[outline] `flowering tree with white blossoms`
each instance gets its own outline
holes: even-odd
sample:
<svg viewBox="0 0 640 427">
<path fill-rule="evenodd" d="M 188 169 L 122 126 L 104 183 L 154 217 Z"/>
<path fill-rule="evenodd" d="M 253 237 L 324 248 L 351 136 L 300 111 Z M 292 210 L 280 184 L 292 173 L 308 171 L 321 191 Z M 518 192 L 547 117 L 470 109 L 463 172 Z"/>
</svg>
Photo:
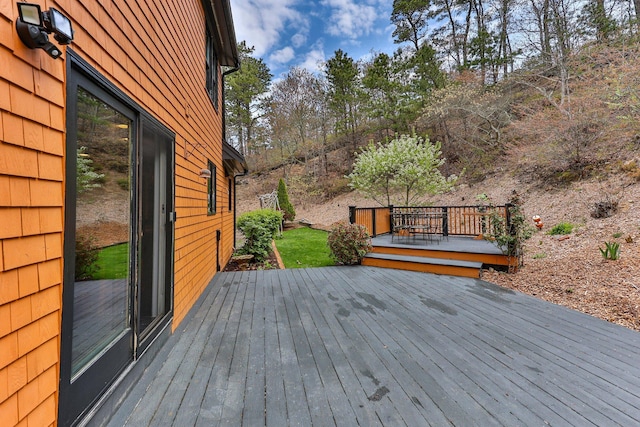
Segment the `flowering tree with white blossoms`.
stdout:
<svg viewBox="0 0 640 427">
<path fill-rule="evenodd" d="M 449 191 L 455 184 L 458 178 L 455 174 L 445 178 L 438 168 L 444 164 L 445 159 L 441 158 L 441 146 L 440 142 L 432 143 L 428 140 L 417 136 L 403 135 L 394 139 L 387 144 L 377 146 L 372 143 L 358 155 L 354 164 L 352 173 L 347 176 L 350 181 L 349 185 L 360 192 L 384 206 L 394 204 L 409 206 L 415 203 L 426 195 L 434 195 Z"/>
</svg>

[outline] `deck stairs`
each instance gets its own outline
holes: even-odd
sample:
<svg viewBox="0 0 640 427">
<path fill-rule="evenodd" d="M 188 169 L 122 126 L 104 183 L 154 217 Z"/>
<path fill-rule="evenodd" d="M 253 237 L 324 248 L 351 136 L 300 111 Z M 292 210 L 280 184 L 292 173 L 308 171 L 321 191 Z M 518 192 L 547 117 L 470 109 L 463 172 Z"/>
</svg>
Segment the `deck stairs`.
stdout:
<svg viewBox="0 0 640 427">
<path fill-rule="evenodd" d="M 386 235 L 372 239 L 373 250 L 364 257 L 362 264 L 368 266 L 397 269 L 463 277 L 480 278 L 482 273 L 482 269 L 490 266 L 499 267 L 508 267 L 509 259 L 497 248 L 492 243 L 467 237 L 451 237 L 447 239 L 427 241 L 413 240 L 392 242 L 391 237 Z"/>
</svg>

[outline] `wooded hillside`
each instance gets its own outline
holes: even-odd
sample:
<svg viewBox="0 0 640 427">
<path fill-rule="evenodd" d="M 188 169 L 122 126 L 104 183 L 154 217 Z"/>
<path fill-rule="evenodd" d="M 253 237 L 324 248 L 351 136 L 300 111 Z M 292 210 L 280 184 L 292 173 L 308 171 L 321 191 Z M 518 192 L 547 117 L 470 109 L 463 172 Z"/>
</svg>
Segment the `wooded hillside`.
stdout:
<svg viewBox="0 0 640 427">
<path fill-rule="evenodd" d="M 522 70 L 491 86 L 481 84 L 477 75 L 470 71 L 458 74 L 445 88 L 433 90 L 428 105 L 412 123 L 418 134 L 429 135 L 430 140 L 442 142 L 443 157 L 447 159 L 443 169 L 444 174 L 459 173 L 464 170 L 460 183 L 475 183 L 496 174 L 510 174 L 525 182 L 537 181 L 547 185 L 562 186 L 577 180 L 620 174 L 633 183 L 640 178 L 640 164 L 636 158 L 640 144 L 640 51 L 638 44 L 622 44 L 609 45 L 597 44 L 585 46 L 566 63 L 570 72 L 564 85 L 552 69 L 542 74 L 536 70 Z M 266 146 L 247 154 L 252 176 L 260 177 L 259 191 L 269 192 L 276 188 L 278 179 L 285 177 L 294 203 L 330 198 L 350 190 L 345 175 L 350 172 L 354 152 L 370 142 L 384 143 L 394 134 L 391 128 L 371 126 L 358 131 L 354 144 L 348 135 L 327 133 L 324 144 L 319 144 L 315 138 L 300 139 L 299 145 L 278 148 Z M 568 92 L 564 95 L 560 94 L 563 86 Z M 308 122 L 301 115 L 300 124 Z M 282 120 L 290 124 L 293 119 Z"/>
<path fill-rule="evenodd" d="M 435 0 L 430 2 L 394 0 L 391 18 L 393 40 L 399 46 L 393 54 L 373 51 L 369 59 L 355 60 L 339 49 L 323 65 L 319 75 L 297 67 L 275 80 L 263 60 L 252 56 L 253 48 L 240 43 L 242 69 L 225 77 L 227 139 L 247 157 L 252 173 L 257 174 L 280 168 L 277 178 L 284 177 L 292 192 L 317 198 L 334 196 L 349 190 L 345 179 L 360 148 L 372 141 L 383 145 L 397 135 L 414 133 L 442 144 L 444 176 L 464 172 L 463 182 L 475 183 L 494 173 L 508 170 L 526 177 L 561 184 L 623 169 L 628 174 L 640 174 L 631 161 L 640 141 L 640 127 L 637 118 L 640 107 L 639 80 L 640 0 L 533 0 L 525 2 L 506 0 Z"/>
</svg>

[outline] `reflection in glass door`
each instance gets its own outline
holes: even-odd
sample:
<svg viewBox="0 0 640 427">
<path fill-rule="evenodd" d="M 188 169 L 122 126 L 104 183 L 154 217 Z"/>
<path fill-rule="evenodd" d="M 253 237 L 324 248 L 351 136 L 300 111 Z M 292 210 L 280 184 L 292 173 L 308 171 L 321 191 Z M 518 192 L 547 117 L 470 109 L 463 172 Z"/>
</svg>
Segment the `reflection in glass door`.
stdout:
<svg viewBox="0 0 640 427">
<path fill-rule="evenodd" d="M 83 89 L 79 87 L 77 98 L 78 115 L 77 120 L 76 221 L 75 239 L 76 243 L 71 377 L 79 373 L 115 341 L 130 331 L 129 286 L 131 276 L 129 243 L 131 232 L 130 184 L 131 180 L 130 163 L 132 120 Z"/>
</svg>

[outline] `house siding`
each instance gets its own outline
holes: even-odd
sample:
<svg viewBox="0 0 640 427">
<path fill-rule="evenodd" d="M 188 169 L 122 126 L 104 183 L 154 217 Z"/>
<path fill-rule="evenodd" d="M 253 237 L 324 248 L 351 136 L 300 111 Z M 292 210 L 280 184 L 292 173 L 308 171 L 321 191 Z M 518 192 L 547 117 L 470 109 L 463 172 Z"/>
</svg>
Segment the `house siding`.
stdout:
<svg viewBox="0 0 640 427">
<path fill-rule="evenodd" d="M 45 426 L 55 423 L 57 411 L 57 390 L 59 371 L 61 302 L 62 286 L 63 181 L 64 121 L 63 117 L 64 95 L 64 62 L 41 61 L 40 54 L 23 49 L 15 32 L 16 4 L 3 3 L 0 12 L 0 297 L 0 415 L 3 425 L 16 425 L 20 422 Z"/>
<path fill-rule="evenodd" d="M 0 8 L 0 417 L 3 425 L 56 425 L 60 363 L 64 222 L 66 53 L 55 61 L 40 50 L 30 50 L 23 46 L 14 29 L 18 13 L 15 2 L 1 2 Z M 55 7 L 72 20 L 75 36 L 70 48 L 145 110 L 175 133 L 175 208 L 177 215 L 174 246 L 174 309 L 172 329 L 176 329 L 216 273 L 216 258 L 224 267 L 233 250 L 233 212 L 228 209 L 227 184 L 222 165 L 222 105 L 215 109 L 205 89 L 204 57 L 205 47 L 205 15 L 201 1 L 168 0 L 149 2 L 133 2 L 100 0 L 63 0 L 57 1 L 38 1 L 43 8 Z M 198 176 L 210 158 L 217 169 L 217 214 L 207 215 L 206 183 Z M 220 255 L 216 254 L 216 230 L 221 230 Z"/>
</svg>

